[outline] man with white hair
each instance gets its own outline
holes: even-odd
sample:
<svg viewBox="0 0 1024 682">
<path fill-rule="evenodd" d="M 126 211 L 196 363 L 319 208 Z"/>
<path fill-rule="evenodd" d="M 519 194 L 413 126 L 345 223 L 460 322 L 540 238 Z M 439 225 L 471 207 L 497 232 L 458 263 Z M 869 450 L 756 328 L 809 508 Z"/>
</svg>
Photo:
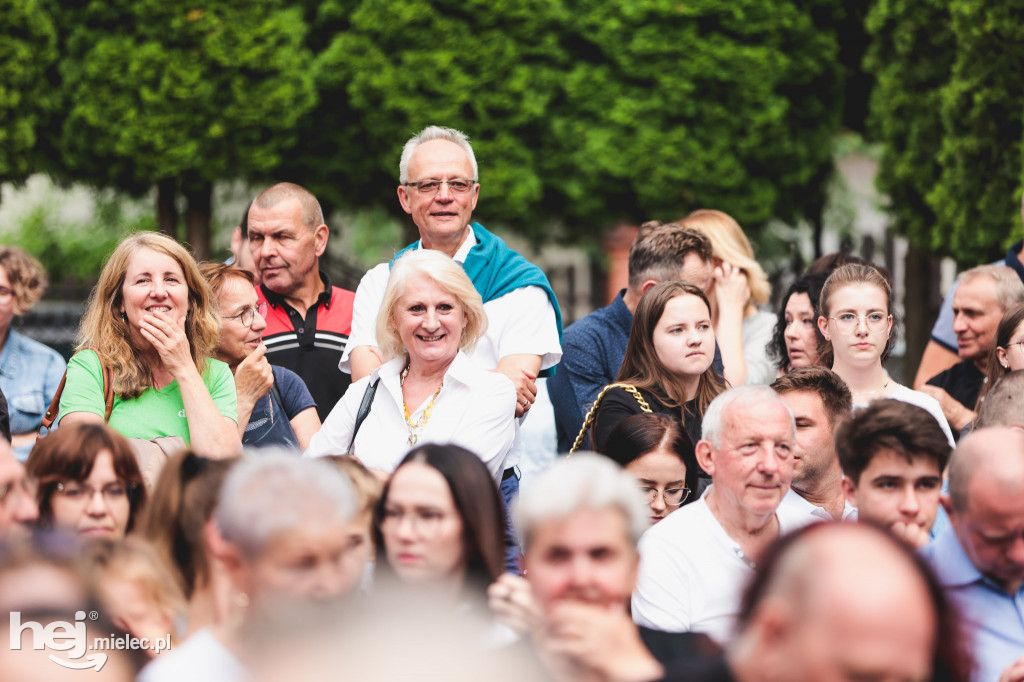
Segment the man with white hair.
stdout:
<svg viewBox="0 0 1024 682">
<path fill-rule="evenodd" d="M 300 458 L 280 450 L 264 449 L 235 465 L 225 479 L 212 520 L 216 530 L 208 533 L 211 555 L 223 565 L 231 583 L 231 613 L 220 627 L 200 630 L 146 667 L 138 678 L 140 682 L 155 682 L 187 679 L 195 682 L 244 680 L 249 676 L 233 652 L 240 638 L 239 625 L 248 618 L 272 612 L 275 605 L 340 598 L 351 583 L 346 578 L 346 562 L 340 560 L 348 549 L 348 528 L 356 513 L 356 493 L 344 474 L 325 460 Z"/>
<path fill-rule="evenodd" d="M 501 619 L 512 627 L 528 633 L 538 656 L 552 677 L 558 682 L 597 679 L 613 682 L 656 680 L 662 677 L 662 666 L 682 657 L 711 652 L 715 648 L 706 637 L 689 633 L 670 634 L 645 631 L 634 624 L 627 613 L 630 595 L 635 586 L 639 559 L 635 544 L 649 524 L 649 512 L 635 480 L 605 456 L 583 453 L 557 461 L 523 492 L 515 509 L 515 522 L 525 548 L 526 579 L 505 574 L 489 590 L 490 604 Z"/>
<path fill-rule="evenodd" d="M 723 392 L 709 405 L 702 422 L 703 438 L 696 445 L 697 462 L 712 477 L 712 484 L 701 498 L 673 513 L 644 535 L 639 545 L 641 560 L 638 583 L 632 599 L 633 618 L 641 626 L 672 632 L 704 632 L 721 644 L 729 641 L 740 603 L 740 594 L 762 553 L 777 537 L 791 529 L 792 522 L 776 515 L 776 510 L 789 489 L 792 476 L 795 427 L 792 413 L 779 395 L 768 386 L 743 386 Z"/>
</svg>

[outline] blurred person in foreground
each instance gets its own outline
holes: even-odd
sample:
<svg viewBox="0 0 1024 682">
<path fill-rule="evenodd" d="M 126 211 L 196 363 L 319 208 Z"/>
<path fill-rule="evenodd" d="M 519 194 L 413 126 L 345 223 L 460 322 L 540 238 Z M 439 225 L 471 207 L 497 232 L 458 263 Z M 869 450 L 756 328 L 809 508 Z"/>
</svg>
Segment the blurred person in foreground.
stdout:
<svg viewBox="0 0 1024 682">
<path fill-rule="evenodd" d="M 241 459 L 235 458 L 216 460 L 200 457 L 189 450 L 173 456 L 165 466 L 151 493 L 139 527 L 139 534 L 148 541 L 164 565 L 172 572 L 175 582 L 187 602 L 177 645 L 197 632 L 220 625 L 227 620 L 230 607 L 231 585 L 224 565 L 213 556 L 210 542 L 216 533 L 212 517 L 218 502 L 222 484 L 228 473 Z"/>
<path fill-rule="evenodd" d="M 56 527 L 74 533 L 83 539 L 121 539 L 134 528 L 145 505 L 147 492 L 134 452 L 126 439 L 106 424 L 85 422 L 66 426 L 45 437 L 33 450 L 26 464 L 28 475 L 37 482 L 37 499 L 41 526 L 48 528 Z"/>
<path fill-rule="evenodd" d="M 950 598 L 958 607 L 965 621 L 976 666 L 972 679 L 976 682 L 995 680 L 1019 682 L 1024 676 L 1016 663 L 1024 650 L 1024 619 L 1021 614 L 1024 601 L 1024 491 L 1024 433 L 1017 429 L 1002 427 L 986 427 L 965 436 L 954 454 L 949 467 L 949 496 L 942 499 L 951 523 L 923 552 Z"/>
<path fill-rule="evenodd" d="M 488 589 L 491 607 L 503 622 L 529 636 L 532 649 L 552 679 L 560 681 L 593 680 L 620 682 L 660 679 L 665 663 L 680 657 L 706 655 L 718 649 L 705 635 L 690 633 L 663 633 L 636 626 L 629 615 L 629 599 L 636 582 L 639 558 L 635 544 L 649 524 L 647 509 L 634 478 L 606 459 L 588 452 L 555 462 L 520 498 L 515 510 L 516 525 L 525 545 L 525 578 L 505 574 Z"/>
<path fill-rule="evenodd" d="M 870 680 L 876 682 L 967 682 L 971 661 L 961 639 L 957 616 L 923 561 L 891 536 L 868 524 L 811 524 L 781 540 L 766 555 L 746 589 L 740 611 L 738 635 L 720 659 L 682 660 L 669 667 L 664 682 L 849 682 Z"/>
<path fill-rule="evenodd" d="M 1024 371 L 1018 369 L 1005 374 L 995 382 L 982 404 L 974 430 L 992 426 L 1002 426 L 1014 428 L 1024 431 Z"/>
<path fill-rule="evenodd" d="M 26 537 L 30 535 L 38 518 L 38 506 L 36 500 L 36 482 L 28 476 L 23 465 L 16 459 L 10 445 L 5 439 L 0 439 L 0 542 L 13 537 Z"/>
<path fill-rule="evenodd" d="M 346 549 L 344 532 L 356 513 L 355 496 L 349 481 L 327 462 L 302 459 L 282 453 L 266 452 L 238 463 L 226 477 L 214 517 L 216 530 L 210 539 L 212 555 L 223 564 L 231 582 L 231 611 L 224 623 L 196 633 L 181 646 L 150 663 L 139 676 L 140 682 L 187 679 L 226 682 L 246 679 L 249 674 L 239 657 L 241 635 L 248 622 L 270 616 L 278 606 L 298 601 L 328 601 L 341 597 L 346 586 L 341 565 Z"/>
<path fill-rule="evenodd" d="M 842 485 L 848 501 L 858 509 L 858 518 L 884 527 L 912 547 L 917 548 L 927 544 L 938 513 L 943 474 L 951 452 L 945 433 L 927 411 L 912 404 L 893 399 L 881 399 L 856 412 L 838 428 L 836 440 L 839 459 L 844 475 Z"/>
<path fill-rule="evenodd" d="M 18 458 L 24 462 L 32 448 L 43 417 L 55 394 L 66 367 L 63 357 L 56 351 L 12 329 L 14 317 L 25 315 L 43 295 L 47 285 L 46 271 L 38 261 L 20 248 L 12 246 L 0 246 L 0 388 L 7 401 L 13 447 Z"/>
<path fill-rule="evenodd" d="M 218 263 L 204 263 L 199 269 L 211 287 L 219 309 L 220 321 L 218 340 L 214 356 L 229 365 L 235 380 L 238 406 L 238 430 L 244 446 L 278 446 L 305 449 L 312 435 L 321 429 L 315 403 L 302 379 L 292 371 L 269 363 L 265 356 L 266 348 L 261 339 L 267 326 L 264 316 L 267 311 L 267 303 L 258 301 L 253 277 L 248 271 Z"/>
</svg>

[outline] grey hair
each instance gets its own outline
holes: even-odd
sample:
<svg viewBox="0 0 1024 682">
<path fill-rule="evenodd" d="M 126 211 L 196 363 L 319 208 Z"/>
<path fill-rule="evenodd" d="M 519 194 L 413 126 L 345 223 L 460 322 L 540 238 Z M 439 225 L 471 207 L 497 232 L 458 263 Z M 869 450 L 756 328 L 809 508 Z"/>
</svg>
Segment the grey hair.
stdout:
<svg viewBox="0 0 1024 682">
<path fill-rule="evenodd" d="M 623 470 L 608 457 L 583 451 L 570 457 L 558 459 L 521 492 L 512 509 L 516 529 L 525 550 L 529 550 L 534 530 L 542 523 L 566 518 L 582 509 L 597 509 L 612 507 L 619 509 L 625 516 L 630 539 L 634 545 L 650 524 L 649 506 L 640 494 L 636 479 Z"/>
<path fill-rule="evenodd" d="M 720 394 L 707 406 L 702 422 L 702 439 L 710 442 L 713 447 L 721 448 L 722 425 L 724 414 L 727 408 L 735 404 L 750 404 L 758 402 L 774 402 L 783 406 L 788 414 L 792 431 L 795 438 L 795 422 L 791 410 L 779 394 L 768 385 L 743 385 L 726 391 Z"/>
<path fill-rule="evenodd" d="M 465 151 L 471 164 L 473 176 L 471 180 L 478 181 L 478 167 L 473 150 L 467 135 L 456 129 L 432 125 L 427 127 L 407 141 L 404 145 L 399 164 L 400 178 L 400 184 L 404 184 L 409 181 L 408 170 L 412 154 L 419 145 L 432 140 L 445 140 L 458 145 Z"/>
<path fill-rule="evenodd" d="M 337 468 L 322 459 L 303 459 L 293 452 L 278 448 L 269 448 L 255 453 L 250 452 L 246 458 L 231 469 L 224 481 L 214 518 L 223 538 L 237 547 L 248 558 L 252 559 L 260 556 L 269 540 L 276 534 L 297 529 L 313 520 L 329 522 L 348 523 L 356 516 L 357 498 L 350 482 Z"/>
<path fill-rule="evenodd" d="M 984 265 L 969 269 L 961 275 L 961 284 L 966 284 L 982 276 L 988 276 L 995 284 L 995 299 L 1004 313 L 1016 305 L 1024 302 L 1024 284 L 1013 269 L 1004 265 Z"/>
</svg>

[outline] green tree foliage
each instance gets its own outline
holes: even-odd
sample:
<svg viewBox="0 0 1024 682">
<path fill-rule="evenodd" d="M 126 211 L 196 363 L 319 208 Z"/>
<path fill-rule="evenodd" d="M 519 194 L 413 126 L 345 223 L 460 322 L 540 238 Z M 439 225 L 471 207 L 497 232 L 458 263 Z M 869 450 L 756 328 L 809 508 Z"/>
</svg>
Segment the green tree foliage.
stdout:
<svg viewBox="0 0 1024 682">
<path fill-rule="evenodd" d="M 1017 19 L 1024 8 L 1022 0 L 878 0 L 868 17 L 868 28 L 874 38 L 865 65 L 878 78 L 871 102 L 870 131 L 884 144 L 878 186 L 890 199 L 889 209 L 897 227 L 927 252 L 956 257 L 962 264 L 981 263 L 1020 234 L 1016 226 L 1021 173 L 1024 53 L 1024 30 Z"/>
<path fill-rule="evenodd" d="M 619 219 L 674 218 L 697 206 L 721 207 L 746 224 L 819 212 L 841 106 L 836 20 L 840 3 L 832 0 L 397 0 L 326 0 L 309 9 L 321 102 L 304 129 L 302 142 L 280 172 L 300 179 L 333 202 L 350 205 L 378 204 L 398 211 L 395 188 L 401 143 L 427 124 L 451 125 L 470 133 L 481 167 L 482 197 L 477 213 L 481 220 L 505 222 L 535 237 L 549 234 L 551 222 L 562 221 L 578 235 L 589 235 Z"/>
<path fill-rule="evenodd" d="M 315 105 L 316 93 L 311 69 L 312 55 L 304 44 L 306 24 L 301 11 L 283 0 L 212 0 L 195 5 L 157 0 L 116 0 L 67 4 L 58 14 L 62 53 L 58 74 L 65 110 L 53 139 L 61 177 L 138 193 L 157 185 L 161 192 L 161 228 L 176 220 L 174 194 L 181 190 L 188 203 L 189 239 L 201 254 L 209 250 L 210 188 L 214 180 L 259 175 L 280 164 L 282 151 L 295 143 L 295 122 Z"/>
<path fill-rule="evenodd" d="M 54 93 L 45 80 L 46 70 L 57 59 L 56 32 L 44 3 L 38 0 L 0 0 L 0 103 L 0 182 L 21 181 L 33 170 L 31 158 L 40 132 L 54 103 Z"/>
</svg>

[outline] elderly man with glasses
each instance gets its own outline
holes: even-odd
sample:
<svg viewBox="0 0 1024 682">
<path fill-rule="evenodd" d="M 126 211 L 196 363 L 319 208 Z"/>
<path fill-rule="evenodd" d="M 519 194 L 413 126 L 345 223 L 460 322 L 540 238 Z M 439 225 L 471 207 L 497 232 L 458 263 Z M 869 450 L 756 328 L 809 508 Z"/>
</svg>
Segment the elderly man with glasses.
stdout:
<svg viewBox="0 0 1024 682">
<path fill-rule="evenodd" d="M 397 192 L 401 206 L 417 226 L 421 240 L 400 251 L 396 258 L 407 250 L 422 248 L 442 251 L 461 264 L 482 297 L 488 320 L 488 329 L 470 356 L 481 366 L 507 375 L 517 388 L 517 428 L 537 397 L 537 377 L 557 364 L 561 356 L 561 319 L 556 297 L 543 271 L 507 246 L 504 241 L 470 219 L 480 193 L 476 158 L 466 135 L 454 129 L 430 126 L 411 138 L 404 146 L 399 166 L 400 181 Z M 382 364 L 374 327 L 393 261 L 375 266 L 362 279 L 356 293 L 351 333 L 340 367 L 351 372 L 353 382 L 371 373 Z M 519 490 L 515 469 L 522 453 L 520 438 L 506 458 L 501 488 L 506 502 Z"/>
</svg>

